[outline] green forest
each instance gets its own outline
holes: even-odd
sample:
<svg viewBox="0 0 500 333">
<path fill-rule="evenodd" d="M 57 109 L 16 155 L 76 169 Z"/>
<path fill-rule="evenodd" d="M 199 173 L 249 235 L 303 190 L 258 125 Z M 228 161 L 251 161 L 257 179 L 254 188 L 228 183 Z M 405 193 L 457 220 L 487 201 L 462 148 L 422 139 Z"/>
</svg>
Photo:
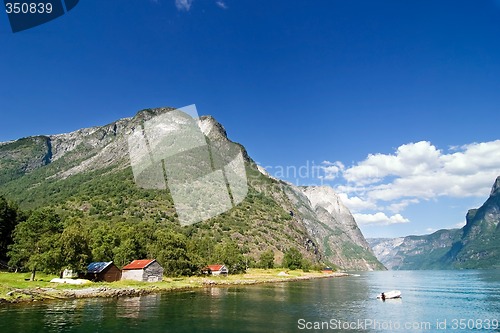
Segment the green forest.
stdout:
<svg viewBox="0 0 500 333">
<path fill-rule="evenodd" d="M 270 268 L 275 267 L 275 259 L 273 250 L 263 251 L 256 260 L 249 252 L 249 248 L 242 247 L 228 237 L 215 238 L 209 233 L 196 233 L 195 230 L 204 226 L 177 227 L 169 222 L 144 221 L 136 222 L 126 221 L 110 223 L 101 219 L 88 219 L 83 216 L 59 215 L 55 208 L 41 208 L 26 212 L 21 210 L 16 204 L 8 202 L 4 197 L 0 197 L 0 256 L 5 266 L 11 270 L 37 272 L 58 273 L 67 268 L 82 272 L 91 261 L 113 261 L 117 266 L 122 267 L 135 259 L 154 258 L 164 267 L 166 276 L 175 276 L 200 274 L 202 268 L 211 263 L 222 263 L 226 265 L 230 274 L 242 273 L 249 267 Z M 311 265 L 294 246 L 285 251 L 282 266 L 289 269 L 310 269 Z"/>
<path fill-rule="evenodd" d="M 47 152 L 46 137 L 30 137 L 0 147 L 0 197 L 2 195 L 0 261 L 4 270 L 58 273 L 67 268 L 81 272 L 92 261 L 112 261 L 120 268 L 135 259 L 156 259 L 164 267 L 166 275 L 173 276 L 197 274 L 206 264 L 225 264 L 231 273 L 241 272 L 250 267 L 268 267 L 279 266 L 310 269 L 332 264 L 321 259 L 316 249 L 307 245 L 308 234 L 303 224 L 290 215 L 292 206 L 278 181 L 262 175 L 252 161 L 245 162 L 249 185 L 248 194 L 243 201 L 228 211 L 205 221 L 189 226 L 181 226 L 169 190 L 140 189 L 135 183 L 133 173 L 127 159 L 118 159 L 110 166 L 64 176 L 64 172 L 79 166 L 95 154 L 95 148 L 82 144 L 60 158 L 46 164 L 44 157 Z M 104 135 L 105 140 L 116 140 L 99 132 L 92 136 Z"/>
</svg>

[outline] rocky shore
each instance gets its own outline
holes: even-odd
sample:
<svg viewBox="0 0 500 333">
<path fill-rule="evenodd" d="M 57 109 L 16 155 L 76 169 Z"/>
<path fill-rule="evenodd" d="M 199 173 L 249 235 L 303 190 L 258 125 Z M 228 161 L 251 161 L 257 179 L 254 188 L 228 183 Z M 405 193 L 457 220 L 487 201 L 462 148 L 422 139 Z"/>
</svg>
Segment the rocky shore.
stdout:
<svg viewBox="0 0 500 333">
<path fill-rule="evenodd" d="M 221 277 L 201 278 L 197 277 L 193 278 L 188 278 L 182 283 L 175 283 L 175 280 L 156 283 L 146 283 L 135 286 L 130 286 L 116 285 L 112 283 L 98 286 L 86 287 L 78 289 L 62 289 L 51 287 L 21 288 L 16 288 L 11 290 L 4 295 L 0 295 L 0 304 L 32 302 L 49 300 L 66 299 L 93 298 L 109 298 L 139 296 L 155 293 L 192 289 L 205 287 L 247 285 L 266 283 L 270 283 L 289 282 L 322 278 L 344 277 L 350 275 L 346 273 L 339 273 L 335 272 L 330 274 L 306 273 L 299 276 L 292 275 L 268 276 L 245 274 L 240 276 L 228 278 Z"/>
</svg>

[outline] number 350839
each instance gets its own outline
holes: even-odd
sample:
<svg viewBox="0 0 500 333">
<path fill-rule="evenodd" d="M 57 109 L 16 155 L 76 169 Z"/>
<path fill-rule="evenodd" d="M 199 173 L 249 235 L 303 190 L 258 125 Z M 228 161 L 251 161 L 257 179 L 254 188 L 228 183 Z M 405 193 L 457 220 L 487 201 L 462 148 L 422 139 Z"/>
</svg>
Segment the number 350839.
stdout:
<svg viewBox="0 0 500 333">
<path fill-rule="evenodd" d="M 5 5 L 7 14 L 48 14 L 52 13 L 53 8 L 52 3 L 46 2 L 48 3 L 20 3 L 14 2 L 12 3 L 6 3 Z"/>
</svg>

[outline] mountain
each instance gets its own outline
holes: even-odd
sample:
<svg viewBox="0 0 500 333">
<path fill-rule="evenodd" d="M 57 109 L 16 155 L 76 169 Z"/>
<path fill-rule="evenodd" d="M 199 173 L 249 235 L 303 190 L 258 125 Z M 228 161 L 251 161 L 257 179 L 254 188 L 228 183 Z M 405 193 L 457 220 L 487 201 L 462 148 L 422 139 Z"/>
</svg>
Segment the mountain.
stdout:
<svg viewBox="0 0 500 333">
<path fill-rule="evenodd" d="M 461 229 L 453 229 L 449 230 L 443 229 L 428 235 L 415 236 L 415 235 L 397 238 L 376 238 L 367 240 L 376 256 L 384 265 L 387 269 L 394 270 L 442 269 L 449 268 L 443 261 L 444 256 L 449 252 L 453 244 L 458 241 L 461 233 Z"/>
<path fill-rule="evenodd" d="M 371 251 L 369 245 L 365 239 L 351 213 L 331 187 L 325 186 L 319 187 L 304 187 L 300 188 L 303 194 L 308 198 L 313 211 L 305 216 L 317 217 L 318 221 L 311 223 L 306 223 L 306 227 L 318 243 L 322 244 L 326 254 L 331 257 L 334 264 L 351 269 L 355 269 L 361 267 L 370 270 L 376 263 L 372 257 L 367 255 Z M 383 267 L 377 266 L 379 269 Z"/>
<path fill-rule="evenodd" d="M 444 259 L 446 263 L 450 263 L 453 267 L 460 268 L 483 268 L 500 267 L 500 175 L 496 180 L 493 186 L 489 197 L 485 203 L 479 208 L 469 210 L 466 216 L 466 224 L 462 229 L 462 236 L 460 240 L 454 244 Z"/>
<path fill-rule="evenodd" d="M 271 177 L 250 158 L 243 146 L 236 144 L 241 148 L 248 185 L 248 192 L 244 200 L 226 212 L 202 222 L 184 227 L 179 224 L 179 215 L 174 206 L 170 190 L 146 189 L 136 186 L 129 156 L 128 138 L 142 129 L 145 122 L 171 112 L 173 108 L 144 109 L 133 117 L 121 119 L 108 125 L 82 129 L 69 133 L 54 135 L 41 135 L 0 143 L 0 194 L 11 200 L 18 202 L 21 208 L 28 209 L 49 206 L 67 218 L 81 220 L 86 223 L 107 222 L 111 228 L 123 228 L 128 223 L 153 222 L 191 237 L 207 237 L 217 243 L 227 238 L 235 241 L 252 259 L 258 260 L 260 253 L 270 249 L 274 252 L 276 261 L 280 262 L 286 250 L 295 246 L 308 260 L 351 270 L 384 269 L 373 254 L 351 214 L 330 187 L 312 187 L 300 188 Z M 210 116 L 202 116 L 196 121 L 207 142 L 219 150 L 227 150 L 231 142 L 223 126 Z M 174 119 L 171 126 L 180 126 L 183 119 Z"/>
<path fill-rule="evenodd" d="M 410 236 L 392 239 L 367 239 L 377 258 L 389 269 L 401 270 L 424 269 L 450 269 L 473 268 L 489 268 L 500 267 L 500 177 L 498 177 L 493 186 L 489 198 L 480 208 L 469 210 L 466 216 L 466 224 L 462 229 L 440 230 L 430 235 L 416 236 Z"/>
</svg>

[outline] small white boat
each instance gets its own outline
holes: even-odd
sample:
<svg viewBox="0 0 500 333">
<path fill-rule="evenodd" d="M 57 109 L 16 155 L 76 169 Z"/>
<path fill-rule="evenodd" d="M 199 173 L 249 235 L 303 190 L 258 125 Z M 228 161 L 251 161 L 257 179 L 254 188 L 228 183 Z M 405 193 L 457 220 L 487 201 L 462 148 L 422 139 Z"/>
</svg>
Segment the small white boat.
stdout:
<svg viewBox="0 0 500 333">
<path fill-rule="evenodd" d="M 377 296 L 378 299 L 392 299 L 401 298 L 401 291 L 397 290 L 392 290 L 390 291 L 384 292 L 378 295 Z M 384 297 L 382 296 L 383 294 L 384 296 Z"/>
</svg>

